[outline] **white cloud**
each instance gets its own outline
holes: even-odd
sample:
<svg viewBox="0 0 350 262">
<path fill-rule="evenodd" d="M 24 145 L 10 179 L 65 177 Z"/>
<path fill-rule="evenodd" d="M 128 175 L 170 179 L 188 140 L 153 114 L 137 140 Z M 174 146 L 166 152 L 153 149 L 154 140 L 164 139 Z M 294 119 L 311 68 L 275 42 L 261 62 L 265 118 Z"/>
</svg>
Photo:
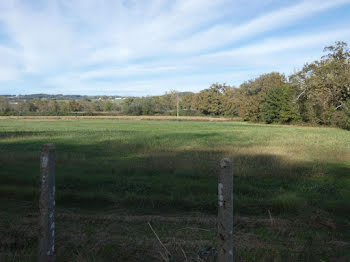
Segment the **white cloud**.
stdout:
<svg viewBox="0 0 350 262">
<path fill-rule="evenodd" d="M 16 68 L 8 66 L 2 66 L 1 64 L 0 69 L 0 81 L 5 82 L 9 81 L 13 81 L 17 79 L 20 75 L 20 73 Z"/>
<path fill-rule="evenodd" d="M 20 75 L 20 68 L 18 64 L 18 60 L 19 58 L 14 49 L 3 46 L 0 46 L 0 56 L 1 60 L 0 65 L 0 81 L 7 81 L 16 80 Z"/>
<path fill-rule="evenodd" d="M 201 56 L 200 57 L 212 61 L 223 62 L 224 59 L 236 59 L 239 61 L 253 61 L 255 56 L 256 58 L 262 55 L 266 56 L 280 56 L 280 52 L 290 52 L 293 50 L 301 50 L 303 49 L 319 47 L 318 54 L 325 45 L 333 44 L 335 40 L 344 39 L 350 39 L 350 29 L 341 29 L 337 30 L 331 29 L 333 30 L 324 31 L 321 35 L 317 32 L 293 36 L 281 37 L 273 37 L 265 39 L 257 43 L 238 48 L 233 49 Z"/>
<path fill-rule="evenodd" d="M 223 71 L 229 69 L 242 70 L 242 68 L 249 68 L 254 69 L 258 67 L 265 69 L 272 68 L 284 70 L 287 63 L 290 68 L 301 65 L 310 60 L 310 55 L 320 54 L 324 46 L 332 44 L 334 39 L 350 39 L 350 29 L 341 29 L 339 30 L 332 30 L 324 31 L 322 35 L 317 32 L 286 37 L 273 37 L 262 40 L 256 43 L 224 51 L 218 52 L 186 58 L 174 58 L 170 61 L 164 60 L 153 62 L 148 62 L 141 64 L 133 64 L 122 67 L 114 68 L 109 67 L 85 72 L 79 75 L 81 80 L 104 78 L 115 78 L 129 76 L 135 77 L 140 76 L 147 76 L 155 74 L 178 72 L 185 74 L 189 72 L 196 74 L 201 73 L 218 68 Z M 300 54 L 296 57 L 295 52 Z M 215 80 L 213 75 L 213 82 Z"/>
<path fill-rule="evenodd" d="M 333 7 L 339 6 L 350 2 L 349 0 L 342 0 L 326 1 L 312 0 L 298 3 L 294 5 L 266 13 L 245 23 L 239 25 L 223 24 L 215 25 L 207 30 L 196 34 L 188 39 L 185 39 L 175 44 L 175 49 L 180 52 L 200 51 L 204 49 L 219 47 L 233 42 L 242 40 L 246 38 L 263 34 L 265 32 L 288 25 L 294 22 L 297 22 L 301 19 L 309 17 Z"/>
<path fill-rule="evenodd" d="M 327 30 L 323 28 L 308 29 L 307 34 L 302 27 L 291 36 L 282 35 L 280 30 L 327 11 L 349 4 L 350 0 L 326 0 L 284 1 L 282 5 L 272 0 L 262 1 L 225 0 L 180 0 L 174 1 L 166 0 L 107 0 L 103 1 L 91 0 L 60 0 L 38 1 L 34 3 L 23 0 L 10 0 L 0 2 L 0 81 L 9 84 L 15 80 L 25 82 L 45 92 L 52 91 L 76 93 L 85 92 L 103 93 L 113 90 L 127 92 L 143 92 L 157 93 L 174 88 L 204 87 L 209 83 L 233 78 L 244 79 L 243 75 L 250 76 L 268 69 L 285 70 L 304 59 L 309 59 L 310 55 L 320 54 L 322 50 L 313 51 L 309 48 L 320 48 L 337 40 L 350 40 L 348 25 L 332 28 L 332 20 Z M 9 40 L 6 46 L 1 43 L 3 37 Z M 324 30 L 321 35 L 316 30 Z M 288 67 L 282 58 L 287 59 Z M 271 37 L 266 37 L 267 31 Z"/>
</svg>

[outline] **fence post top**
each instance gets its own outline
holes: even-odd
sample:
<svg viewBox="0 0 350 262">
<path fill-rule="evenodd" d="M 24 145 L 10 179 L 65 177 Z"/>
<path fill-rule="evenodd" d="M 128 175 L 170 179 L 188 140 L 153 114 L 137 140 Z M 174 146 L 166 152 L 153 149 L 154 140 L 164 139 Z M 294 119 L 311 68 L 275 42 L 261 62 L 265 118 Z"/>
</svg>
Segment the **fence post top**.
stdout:
<svg viewBox="0 0 350 262">
<path fill-rule="evenodd" d="M 223 158 L 220 162 L 220 166 L 221 168 L 225 168 L 231 165 L 232 163 L 232 159 L 230 158 Z"/>
<path fill-rule="evenodd" d="M 50 143 L 42 145 L 41 151 L 43 152 L 44 151 L 55 151 L 55 147 L 54 144 Z"/>
</svg>

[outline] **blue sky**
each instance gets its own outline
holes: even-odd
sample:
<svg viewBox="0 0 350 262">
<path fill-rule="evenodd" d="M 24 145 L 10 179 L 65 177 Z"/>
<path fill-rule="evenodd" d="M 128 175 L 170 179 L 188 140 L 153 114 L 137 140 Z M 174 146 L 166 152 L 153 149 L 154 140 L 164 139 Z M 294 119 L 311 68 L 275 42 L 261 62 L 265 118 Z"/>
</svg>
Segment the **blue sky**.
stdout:
<svg viewBox="0 0 350 262">
<path fill-rule="evenodd" d="M 62 94 L 136 95 L 140 96 L 162 94 L 168 90 L 189 91 L 199 91 L 217 82 L 238 86 L 243 82 L 268 72 L 279 71 L 288 75 L 301 68 L 305 62 L 310 62 L 320 57 L 324 47 L 340 40 L 350 43 L 350 0 L 309 0 L 305 1 L 239 0 L 0 0 L 0 94 L 28 94 L 37 93 Z"/>
</svg>

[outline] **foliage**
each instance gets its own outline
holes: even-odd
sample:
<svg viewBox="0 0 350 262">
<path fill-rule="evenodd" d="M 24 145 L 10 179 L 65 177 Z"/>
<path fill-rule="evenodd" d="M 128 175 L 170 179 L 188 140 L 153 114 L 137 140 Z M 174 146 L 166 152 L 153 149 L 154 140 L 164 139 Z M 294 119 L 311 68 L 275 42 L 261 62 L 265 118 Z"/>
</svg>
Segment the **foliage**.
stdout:
<svg viewBox="0 0 350 262">
<path fill-rule="evenodd" d="M 209 89 L 206 89 L 202 91 L 194 96 L 194 108 L 202 113 L 206 115 L 217 115 L 215 116 L 222 115 L 224 112 L 224 105 L 223 98 L 228 87 L 225 84 L 221 85 L 217 84 L 213 84 Z"/>
<path fill-rule="evenodd" d="M 336 42 L 335 46 L 328 46 L 323 50 L 330 52 L 318 60 L 310 64 L 306 64 L 301 71 L 291 76 L 291 81 L 299 90 L 298 101 L 301 105 L 302 110 L 301 113 L 304 121 L 320 124 L 330 125 L 334 124 L 339 126 L 342 121 L 334 123 L 334 117 L 345 116 L 348 109 L 347 103 L 348 103 L 350 96 L 350 52 L 345 42 Z"/>
<path fill-rule="evenodd" d="M 6 97 L 4 97 L 0 96 L 0 113 L 5 114 L 9 112 L 10 110 L 9 102 L 8 101 Z"/>
<path fill-rule="evenodd" d="M 132 97 L 116 100 L 121 97 L 113 96 L 95 96 L 97 97 L 50 95 L 40 94 L 14 97 L 5 96 L 0 99 L 0 115 L 34 114 L 49 115 L 73 114 L 78 112 L 89 115 L 102 114 L 151 115 L 176 115 L 177 111 L 182 115 L 201 115 L 238 117 L 246 121 L 258 121 L 282 123 L 302 122 L 313 125 L 324 125 L 340 127 L 346 129 L 350 129 L 350 51 L 345 42 L 336 42 L 334 46 L 327 46 L 324 50 L 326 54 L 321 59 L 305 65 L 302 70 L 291 75 L 288 79 L 282 73 L 274 72 L 261 75 L 256 78 L 243 83 L 238 88 L 224 84 L 212 84 L 209 88 L 196 93 L 185 92 L 181 93 L 173 90 L 160 96 Z M 64 98 L 67 100 L 61 100 L 57 98 Z"/>
<path fill-rule="evenodd" d="M 281 73 L 273 72 L 271 73 L 262 75 L 255 79 L 244 83 L 240 86 L 241 92 L 241 100 L 238 111 L 238 115 L 246 120 L 255 121 L 259 121 L 260 110 L 260 106 L 264 101 L 267 93 L 270 89 L 278 87 L 285 84 L 286 82 L 285 76 L 280 74 Z"/>
<path fill-rule="evenodd" d="M 294 100 L 294 89 L 287 85 L 276 87 L 268 90 L 264 101 L 261 105 L 260 110 L 260 116 L 262 120 L 268 123 L 278 122 L 279 123 L 288 123 L 294 120 L 299 120 L 299 115 L 298 108 Z"/>
</svg>

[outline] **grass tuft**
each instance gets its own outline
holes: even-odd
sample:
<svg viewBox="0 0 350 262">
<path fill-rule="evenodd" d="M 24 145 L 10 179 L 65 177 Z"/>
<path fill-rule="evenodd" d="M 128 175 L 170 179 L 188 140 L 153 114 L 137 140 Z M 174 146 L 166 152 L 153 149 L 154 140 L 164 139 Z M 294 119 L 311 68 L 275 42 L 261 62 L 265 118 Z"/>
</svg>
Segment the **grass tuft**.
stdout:
<svg viewBox="0 0 350 262">
<path fill-rule="evenodd" d="M 282 213 L 299 213 L 303 212 L 302 208 L 305 208 L 306 204 L 307 204 L 305 199 L 297 195 L 296 193 L 292 192 L 286 192 L 279 195 L 274 199 L 272 201 L 272 206 L 274 210 L 279 212 Z"/>
</svg>

